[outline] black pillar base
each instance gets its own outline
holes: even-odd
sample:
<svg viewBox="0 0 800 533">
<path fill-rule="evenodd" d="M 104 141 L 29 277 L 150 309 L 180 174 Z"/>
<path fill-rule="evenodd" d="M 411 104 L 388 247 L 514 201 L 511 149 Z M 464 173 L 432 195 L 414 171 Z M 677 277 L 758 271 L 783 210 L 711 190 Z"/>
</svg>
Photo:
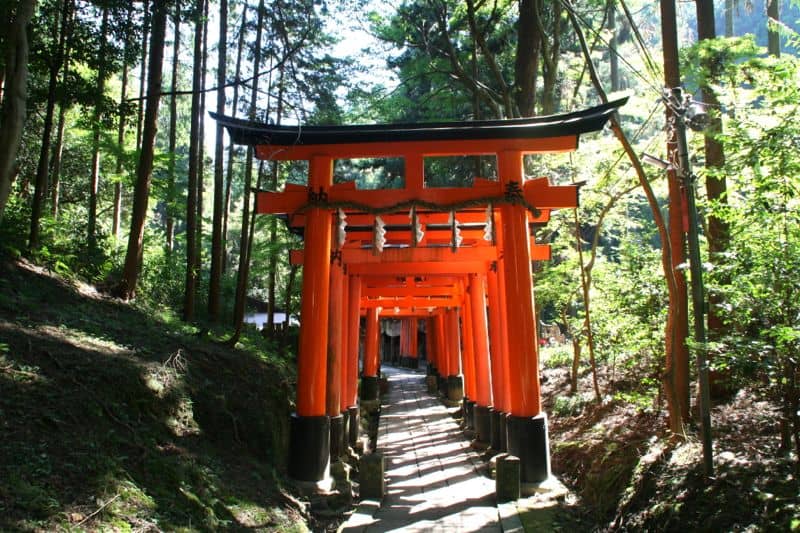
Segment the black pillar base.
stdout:
<svg viewBox="0 0 800 533">
<path fill-rule="evenodd" d="M 408 368 L 415 370 L 419 368 L 419 361 L 418 357 L 409 357 L 408 360 Z"/>
<path fill-rule="evenodd" d="M 452 375 L 447 377 L 447 399 L 453 401 L 457 402 L 462 400 L 464 396 L 463 378 L 459 375 Z"/>
<path fill-rule="evenodd" d="M 427 375 L 431 375 L 435 376 L 438 375 L 437 369 L 436 368 L 434 364 L 429 362 L 427 366 Z"/>
<path fill-rule="evenodd" d="M 291 478 L 301 481 L 316 482 L 324 480 L 329 477 L 330 455 L 330 420 L 329 416 L 303 417 L 293 413 L 290 420 L 288 471 Z"/>
<path fill-rule="evenodd" d="M 493 450 L 500 451 L 502 447 L 501 444 L 501 424 L 500 419 L 504 417 L 504 413 L 493 408 L 489 408 L 490 414 L 490 445 Z"/>
<path fill-rule="evenodd" d="M 509 414 L 502 412 L 499 420 L 500 436 L 500 445 L 499 452 L 508 452 L 508 431 L 507 427 L 508 419 Z"/>
<path fill-rule="evenodd" d="M 465 397 L 463 403 L 463 414 L 465 427 L 468 429 L 475 429 L 474 414 L 475 402 L 468 399 L 468 397 Z"/>
<path fill-rule="evenodd" d="M 476 435 L 476 439 L 479 443 L 488 444 L 491 440 L 490 417 L 490 408 L 486 406 L 482 406 L 476 404 L 473 409 L 473 419 Z"/>
<path fill-rule="evenodd" d="M 439 392 L 442 397 L 447 397 L 447 377 L 439 375 L 438 377 L 437 375 L 438 381 L 438 386 Z"/>
<path fill-rule="evenodd" d="M 361 383 L 361 401 L 375 401 L 379 399 L 379 384 L 377 376 L 362 376 Z"/>
<path fill-rule="evenodd" d="M 337 416 L 330 417 L 330 458 L 331 462 L 339 461 L 344 452 L 344 418 L 341 414 Z"/>
<path fill-rule="evenodd" d="M 508 452 L 521 460 L 521 483 L 538 483 L 546 480 L 550 475 L 550 466 L 549 445 L 546 415 L 542 413 L 534 417 L 520 417 L 509 415 L 507 420 L 508 442 Z"/>
<path fill-rule="evenodd" d="M 360 427 L 360 410 L 357 405 L 348 407 L 349 419 L 349 423 L 348 442 L 351 447 L 355 447 L 358 440 Z"/>
</svg>

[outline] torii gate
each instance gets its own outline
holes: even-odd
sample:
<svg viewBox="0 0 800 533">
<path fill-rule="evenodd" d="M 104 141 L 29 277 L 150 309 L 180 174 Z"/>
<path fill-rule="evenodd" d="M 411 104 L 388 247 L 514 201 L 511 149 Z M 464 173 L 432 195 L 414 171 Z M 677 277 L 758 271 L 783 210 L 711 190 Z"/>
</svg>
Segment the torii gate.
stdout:
<svg viewBox="0 0 800 533">
<path fill-rule="evenodd" d="M 505 391 L 500 399 L 508 451 L 521 458 L 522 482 L 539 482 L 549 477 L 549 450 L 546 415 L 542 412 L 539 393 L 538 350 L 531 270 L 531 250 L 528 213 L 539 214 L 544 210 L 577 206 L 577 186 L 552 186 L 546 178 L 525 181 L 523 155 L 575 151 L 581 134 L 600 130 L 611 115 L 627 100 L 623 99 L 573 113 L 525 119 L 417 124 L 341 126 L 275 126 L 211 114 L 227 130 L 235 143 L 255 146 L 258 158 L 272 160 L 308 160 L 308 186 L 287 185 L 283 192 L 258 192 L 257 213 L 302 215 L 304 228 L 303 277 L 296 408 L 290 423 L 289 474 L 297 480 L 316 482 L 327 480 L 329 473 L 332 423 L 342 426 L 343 412 L 352 420 L 358 412 L 355 390 L 358 347 L 358 317 L 361 305 L 359 276 L 374 272 L 377 264 L 397 265 L 395 275 L 424 275 L 446 263 L 446 274 L 474 275 L 485 271 L 490 301 L 491 346 L 505 355 L 496 359 L 507 366 L 494 377 L 502 380 L 496 387 Z M 345 276 L 346 254 L 376 254 L 346 247 L 338 240 L 337 212 L 343 211 L 348 218 L 412 212 L 426 216 L 488 206 L 499 207 L 500 223 L 496 224 L 495 270 L 483 270 L 486 260 L 454 260 L 454 255 L 486 253 L 478 245 L 462 249 L 426 246 L 415 237 L 409 238 L 410 249 L 384 249 L 377 261 L 354 261 Z M 427 157 L 468 155 L 496 156 L 498 181 L 476 178 L 471 188 L 426 188 L 423 161 Z M 405 187 L 390 191 L 356 189 L 352 182 L 333 185 L 333 159 L 382 158 L 403 157 L 405 169 Z M 436 318 L 434 330 L 449 332 L 450 342 L 459 335 L 458 314 L 446 313 L 448 320 Z M 379 314 L 376 306 L 368 311 L 366 341 L 371 343 Z M 390 254 L 408 254 L 408 261 L 388 260 Z M 331 322 L 330 309 L 347 311 Z M 346 357 L 336 361 L 335 352 L 341 348 Z M 365 359 L 364 374 L 375 371 Z M 449 261 L 442 258 L 447 253 L 453 254 Z"/>
</svg>

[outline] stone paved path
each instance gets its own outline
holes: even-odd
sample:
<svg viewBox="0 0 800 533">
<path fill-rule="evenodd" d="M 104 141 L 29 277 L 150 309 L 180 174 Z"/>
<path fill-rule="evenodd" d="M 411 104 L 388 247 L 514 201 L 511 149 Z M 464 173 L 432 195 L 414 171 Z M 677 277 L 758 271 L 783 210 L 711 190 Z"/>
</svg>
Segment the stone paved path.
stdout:
<svg viewBox="0 0 800 533">
<path fill-rule="evenodd" d="M 383 398 L 377 449 L 385 458 L 387 485 L 387 494 L 382 502 L 363 502 L 341 529 L 346 532 L 384 532 L 388 531 L 421 532 L 503 532 L 495 497 L 494 481 L 481 474 L 477 469 L 483 466 L 482 460 L 470 447 L 459 426 L 439 400 L 427 392 L 424 375 L 419 372 L 383 366 L 382 370 L 388 377 L 390 385 L 389 394 Z"/>
</svg>

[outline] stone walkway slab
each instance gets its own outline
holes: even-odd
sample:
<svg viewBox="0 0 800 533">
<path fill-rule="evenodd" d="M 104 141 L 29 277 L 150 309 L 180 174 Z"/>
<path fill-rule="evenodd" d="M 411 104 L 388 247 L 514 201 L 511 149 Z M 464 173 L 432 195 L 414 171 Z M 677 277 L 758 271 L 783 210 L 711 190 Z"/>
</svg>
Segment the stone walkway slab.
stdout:
<svg viewBox="0 0 800 533">
<path fill-rule="evenodd" d="M 439 400 L 427 392 L 424 374 L 417 371 L 383 366 L 382 371 L 389 379 L 389 392 L 382 400 L 377 451 L 385 456 L 387 493 L 382 502 L 363 502 L 340 530 L 348 533 L 363 532 L 367 533 L 395 531 L 414 532 L 501 532 L 515 529 L 514 517 L 501 515 L 496 505 L 494 481 L 481 473 L 484 463 L 470 446 L 457 422 Z"/>
</svg>

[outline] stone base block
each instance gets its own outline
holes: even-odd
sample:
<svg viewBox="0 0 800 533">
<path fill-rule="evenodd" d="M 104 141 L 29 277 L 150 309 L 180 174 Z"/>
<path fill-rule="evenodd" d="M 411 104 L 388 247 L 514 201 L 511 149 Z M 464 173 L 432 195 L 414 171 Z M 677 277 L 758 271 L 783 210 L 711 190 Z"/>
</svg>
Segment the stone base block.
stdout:
<svg viewBox="0 0 800 533">
<path fill-rule="evenodd" d="M 500 411 L 498 411 L 493 408 L 490 408 L 490 445 L 493 450 L 500 451 L 501 449 L 501 424 L 500 419 L 505 415 Z"/>
<path fill-rule="evenodd" d="M 379 381 L 377 376 L 362 376 L 361 385 L 360 397 L 362 401 L 375 401 L 379 399 Z"/>
<path fill-rule="evenodd" d="M 459 375 L 452 375 L 447 377 L 447 392 L 446 396 L 448 400 L 456 402 L 461 402 L 464 396 L 463 378 Z"/>
<path fill-rule="evenodd" d="M 361 499 L 382 500 L 386 492 L 385 475 L 385 463 L 383 454 L 373 453 L 362 456 L 359 462 L 360 496 Z"/>
<path fill-rule="evenodd" d="M 288 471 L 290 477 L 296 480 L 304 482 L 318 482 L 329 478 L 330 456 L 330 420 L 329 416 L 309 417 L 303 417 L 293 413 L 290 420 Z"/>
<path fill-rule="evenodd" d="M 360 410 L 357 405 L 348 407 L 349 421 L 348 442 L 351 447 L 354 447 L 358 439 L 359 434 L 360 414 Z"/>
<path fill-rule="evenodd" d="M 344 418 L 341 414 L 330 418 L 330 456 L 331 462 L 338 462 L 344 451 Z"/>
<path fill-rule="evenodd" d="M 521 463 L 520 459 L 514 456 L 506 454 L 502 454 L 497 457 L 496 466 L 496 496 L 498 502 L 504 502 L 519 500 L 521 483 L 520 479 L 521 471 Z"/>
<path fill-rule="evenodd" d="M 434 394 L 438 391 L 438 381 L 436 375 L 427 375 L 426 380 L 427 389 L 429 393 Z"/>
<path fill-rule="evenodd" d="M 508 452 L 512 455 L 519 457 L 521 464 L 521 483 L 540 483 L 550 478 L 550 467 L 549 444 L 546 415 L 542 413 L 534 417 L 519 417 L 509 415 L 507 420 Z"/>
<path fill-rule="evenodd" d="M 490 414 L 490 408 L 487 406 L 482 406 L 476 404 L 473 409 L 473 420 L 476 434 L 476 438 L 479 443 L 489 444 L 491 439 Z"/>
</svg>

